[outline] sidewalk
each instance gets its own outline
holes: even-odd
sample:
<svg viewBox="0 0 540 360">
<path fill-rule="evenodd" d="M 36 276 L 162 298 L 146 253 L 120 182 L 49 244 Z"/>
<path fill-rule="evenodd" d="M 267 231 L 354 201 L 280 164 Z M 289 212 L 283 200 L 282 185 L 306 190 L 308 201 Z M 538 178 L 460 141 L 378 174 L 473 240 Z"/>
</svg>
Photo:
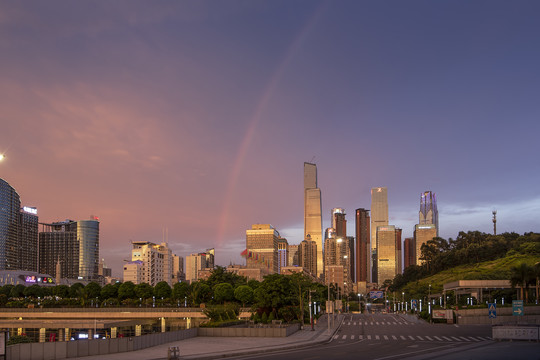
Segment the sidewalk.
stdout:
<svg viewBox="0 0 540 360">
<path fill-rule="evenodd" d="M 179 349 L 181 359 L 213 359 L 236 355 L 245 355 L 269 351 L 299 348 L 323 342 L 330 340 L 341 324 L 345 315 L 337 315 L 332 328 L 328 332 L 328 325 L 327 318 L 324 314 L 314 327 L 314 331 L 311 330 L 311 326 L 307 326 L 288 337 L 280 338 L 242 337 L 197 337 L 161 345 L 141 350 L 107 355 L 91 356 L 78 358 L 85 360 L 136 360 L 140 359 L 148 360 L 167 359 L 168 348 L 176 345 Z"/>
</svg>

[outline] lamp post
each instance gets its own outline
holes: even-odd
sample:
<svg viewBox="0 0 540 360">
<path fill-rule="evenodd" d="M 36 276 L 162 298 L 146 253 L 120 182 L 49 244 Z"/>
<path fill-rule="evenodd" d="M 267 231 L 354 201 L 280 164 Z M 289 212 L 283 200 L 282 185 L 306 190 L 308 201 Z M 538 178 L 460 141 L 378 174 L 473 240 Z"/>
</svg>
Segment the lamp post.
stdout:
<svg viewBox="0 0 540 360">
<path fill-rule="evenodd" d="M 430 298 L 431 292 L 431 284 L 429 284 L 428 301 L 428 313 L 431 314 L 431 296 Z"/>
<path fill-rule="evenodd" d="M 361 295 L 362 294 L 358 293 L 358 302 L 359 310 L 359 314 L 361 314 L 361 306 L 360 299 Z"/>
</svg>

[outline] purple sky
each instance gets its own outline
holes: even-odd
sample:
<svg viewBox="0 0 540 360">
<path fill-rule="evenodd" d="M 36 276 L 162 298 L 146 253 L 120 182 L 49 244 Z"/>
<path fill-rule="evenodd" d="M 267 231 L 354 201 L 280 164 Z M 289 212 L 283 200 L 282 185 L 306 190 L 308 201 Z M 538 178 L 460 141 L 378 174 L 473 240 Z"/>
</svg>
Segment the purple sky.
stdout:
<svg viewBox="0 0 540 360">
<path fill-rule="evenodd" d="M 240 253 L 245 247 L 245 231 L 254 223 L 272 223 L 293 245 L 301 242 L 303 232 L 303 161 L 317 162 L 323 205 L 323 227 L 329 226 L 331 207 L 346 208 L 350 236 L 354 231 L 354 208 L 370 208 L 370 187 L 388 186 L 390 220 L 409 237 L 418 218 L 420 193 L 428 189 L 437 193 L 442 238 L 455 237 L 460 230 L 492 231 L 491 210 L 498 210 L 498 231 L 540 232 L 540 167 L 538 143 L 540 124 L 540 1 L 249 1 L 100 1 L 3 1 L 0 5 L 0 151 L 8 156 L 0 165 L 0 176 L 18 190 L 24 205 L 37 206 L 41 222 L 99 216 L 101 223 L 101 257 L 120 276 L 122 260 L 130 258 L 130 240 L 161 242 L 164 227 L 168 228 L 170 248 L 181 257 L 215 246 L 218 265 L 241 261 Z"/>
</svg>

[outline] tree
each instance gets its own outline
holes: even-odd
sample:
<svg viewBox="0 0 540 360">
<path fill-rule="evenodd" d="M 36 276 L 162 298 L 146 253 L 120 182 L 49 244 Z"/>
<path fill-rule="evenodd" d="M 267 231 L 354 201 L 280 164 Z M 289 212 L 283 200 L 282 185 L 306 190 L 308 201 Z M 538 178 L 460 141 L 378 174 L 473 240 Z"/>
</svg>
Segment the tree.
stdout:
<svg viewBox="0 0 540 360">
<path fill-rule="evenodd" d="M 153 295 L 154 288 L 150 285 L 147 283 L 142 283 L 136 285 L 134 290 L 137 297 L 143 299 L 151 298 Z"/>
<path fill-rule="evenodd" d="M 254 296 L 254 292 L 252 288 L 250 286 L 246 285 L 239 285 L 234 291 L 234 296 L 237 300 L 241 302 L 244 308 L 246 303 L 252 303 Z"/>
<path fill-rule="evenodd" d="M 158 298 L 168 298 L 171 296 L 172 290 L 169 284 L 165 281 L 160 281 L 155 285 L 154 290 L 154 295 Z"/>
<path fill-rule="evenodd" d="M 116 298 L 118 295 L 118 287 L 114 285 L 110 284 L 107 284 L 101 289 L 100 294 L 101 298 L 104 299 Z"/>
<path fill-rule="evenodd" d="M 217 284 L 214 288 L 214 300 L 218 303 L 223 303 L 226 301 L 232 301 L 234 298 L 234 291 L 233 286 L 229 283 L 220 283 L 222 284 Z"/>
<path fill-rule="evenodd" d="M 74 298 L 78 297 L 78 294 L 79 290 L 84 288 L 84 285 L 81 283 L 76 283 L 72 285 L 71 284 L 69 291 L 69 297 Z"/>
<path fill-rule="evenodd" d="M 535 279 L 536 297 L 536 303 L 539 304 L 539 296 L 540 278 L 540 262 L 537 262 L 534 266 L 533 270 L 534 272 Z"/>
<path fill-rule="evenodd" d="M 207 301 L 211 298 L 212 292 L 211 288 L 208 285 L 201 281 L 190 284 L 189 295 L 192 304 L 197 306 Z"/>
<path fill-rule="evenodd" d="M 135 298 L 135 286 L 133 282 L 129 281 L 128 281 L 121 284 L 118 289 L 118 298 L 121 300 L 127 299 L 131 299 Z"/>
<path fill-rule="evenodd" d="M 3 294 L 7 296 L 8 297 L 10 296 L 12 288 L 14 287 L 14 285 L 9 284 L 2 286 L 0 289 L 0 294 Z"/>
<path fill-rule="evenodd" d="M 11 289 L 10 293 L 10 297 L 14 298 L 18 298 L 23 297 L 25 288 L 25 286 L 21 284 L 17 284 Z"/>
<path fill-rule="evenodd" d="M 523 292 L 524 288 L 526 289 L 525 294 L 525 303 L 529 302 L 528 301 L 528 289 L 530 281 L 535 278 L 533 268 L 525 263 L 522 263 L 519 265 L 511 268 L 511 274 L 510 281 L 513 289 L 514 287 L 519 286 L 521 291 L 520 293 L 521 295 L 520 297 L 523 301 Z"/>
<path fill-rule="evenodd" d="M 227 271 L 225 267 L 220 266 L 216 266 L 213 270 L 211 274 L 206 281 L 207 285 L 213 288 L 217 285 L 223 283 L 229 283 L 233 288 L 237 286 L 246 284 L 246 278 L 233 273 Z"/>
<path fill-rule="evenodd" d="M 25 297 L 30 297 L 34 298 L 43 297 L 43 291 L 42 287 L 36 284 L 30 286 L 25 288 L 23 293 Z"/>
<path fill-rule="evenodd" d="M 68 298 L 69 296 L 69 291 L 70 287 L 66 285 L 58 285 L 53 288 L 53 295 L 54 295 L 61 298 Z"/>
<path fill-rule="evenodd" d="M 180 300 L 184 301 L 188 294 L 189 290 L 189 284 L 185 282 L 174 283 L 172 291 L 172 295 L 175 300 Z"/>
<path fill-rule="evenodd" d="M 101 294 L 101 287 L 98 283 L 94 282 L 90 282 L 89 284 L 85 286 L 85 291 L 86 291 L 89 298 L 93 299 L 98 298 Z"/>
</svg>

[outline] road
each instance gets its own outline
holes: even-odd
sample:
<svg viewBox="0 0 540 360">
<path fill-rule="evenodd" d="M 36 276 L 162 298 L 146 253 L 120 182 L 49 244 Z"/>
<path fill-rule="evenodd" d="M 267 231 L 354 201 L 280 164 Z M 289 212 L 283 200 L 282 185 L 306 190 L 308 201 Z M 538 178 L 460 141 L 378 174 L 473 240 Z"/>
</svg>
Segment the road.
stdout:
<svg viewBox="0 0 540 360">
<path fill-rule="evenodd" d="M 467 352 L 476 351 L 480 348 L 492 346 L 498 343 L 491 340 L 491 326 L 477 325 L 464 325 L 430 324 L 411 316 L 391 314 L 356 314 L 346 316 L 345 320 L 339 330 L 329 343 L 321 344 L 308 348 L 256 355 L 232 357 L 236 359 L 257 358 L 262 359 L 290 359 L 362 359 L 386 360 L 407 358 L 426 359 L 443 356 L 447 359 L 458 357 L 462 359 L 475 357 L 463 357 Z"/>
</svg>

